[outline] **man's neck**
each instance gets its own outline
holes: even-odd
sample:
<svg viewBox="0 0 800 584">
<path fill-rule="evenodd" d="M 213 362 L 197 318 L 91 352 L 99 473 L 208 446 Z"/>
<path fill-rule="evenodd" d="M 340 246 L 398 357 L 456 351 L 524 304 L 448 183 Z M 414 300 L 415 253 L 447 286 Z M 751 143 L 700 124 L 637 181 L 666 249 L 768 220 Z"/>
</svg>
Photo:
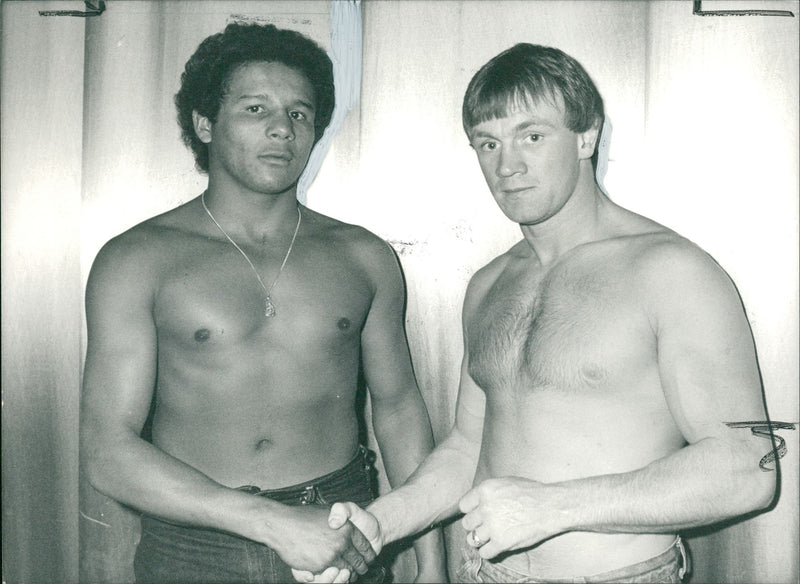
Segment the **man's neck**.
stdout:
<svg viewBox="0 0 800 584">
<path fill-rule="evenodd" d="M 274 194 L 257 192 L 220 186 L 210 182 L 204 196 L 205 203 L 217 221 L 224 226 L 229 235 L 243 242 L 265 242 L 293 226 L 297 216 L 296 187 Z"/>
<path fill-rule="evenodd" d="M 558 213 L 541 223 L 534 225 L 521 225 L 522 233 L 531 250 L 542 266 L 550 266 L 566 253 L 580 245 L 601 239 L 606 230 L 604 223 L 605 213 L 612 204 L 596 184 L 592 176 L 591 182 L 587 181 L 580 183 L 570 199 Z"/>
</svg>

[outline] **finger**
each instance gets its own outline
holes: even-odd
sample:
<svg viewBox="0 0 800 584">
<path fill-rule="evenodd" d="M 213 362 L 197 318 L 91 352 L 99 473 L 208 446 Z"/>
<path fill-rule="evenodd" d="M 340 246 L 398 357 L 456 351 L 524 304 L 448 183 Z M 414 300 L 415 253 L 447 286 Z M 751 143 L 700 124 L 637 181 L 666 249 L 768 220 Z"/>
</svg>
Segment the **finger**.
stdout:
<svg viewBox="0 0 800 584">
<path fill-rule="evenodd" d="M 343 572 L 347 572 L 349 577 L 349 570 L 343 569 L 342 571 L 338 568 L 332 566 L 324 570 L 321 574 L 317 574 L 314 579 L 314 583 L 328 583 L 337 582 L 336 578 Z"/>
<path fill-rule="evenodd" d="M 352 515 L 349 505 L 353 504 L 338 503 L 334 503 L 330 511 L 328 522 L 329 527 L 333 529 L 338 529 L 345 525 Z"/>
<path fill-rule="evenodd" d="M 360 574 L 366 573 L 368 566 L 363 556 L 353 547 L 349 547 L 342 555 L 342 559 L 346 562 L 351 565 L 353 570 Z"/>
<path fill-rule="evenodd" d="M 380 524 L 374 515 L 352 503 L 347 503 L 350 513 L 350 521 L 365 537 L 370 543 L 376 554 L 380 553 L 383 545 Z"/>
<path fill-rule="evenodd" d="M 467 513 L 475 509 L 479 505 L 480 499 L 476 489 L 472 489 L 463 496 L 459 502 L 459 508 L 462 513 Z"/>
<path fill-rule="evenodd" d="M 292 569 L 292 574 L 296 581 L 301 582 L 314 582 L 315 578 L 314 574 L 310 571 L 298 570 Z"/>
<path fill-rule="evenodd" d="M 340 571 L 338 575 L 333 581 L 335 583 L 342 583 L 349 582 L 351 575 L 351 571 L 346 569 Z"/>
<path fill-rule="evenodd" d="M 364 574 L 368 569 L 368 563 L 374 561 L 376 555 L 370 543 L 358 529 L 350 523 L 350 542 L 351 544 L 343 554 L 342 559 L 350 564 L 355 572 L 359 574 Z"/>
<path fill-rule="evenodd" d="M 352 528 L 351 537 L 351 542 L 360 555 L 364 558 L 365 562 L 370 563 L 374 561 L 377 556 L 372 544 L 356 525 L 351 524 Z"/>
<path fill-rule="evenodd" d="M 481 557 L 485 559 L 489 559 L 493 558 L 504 551 L 508 551 L 501 546 L 491 541 L 482 546 L 478 549 L 478 553 Z"/>
<path fill-rule="evenodd" d="M 480 548 L 485 545 L 489 543 L 490 537 L 485 530 L 479 529 L 472 530 L 467 533 L 466 538 L 467 543 L 472 547 L 476 548 Z"/>
<path fill-rule="evenodd" d="M 481 526 L 483 522 L 482 517 L 477 511 L 468 513 L 462 518 L 461 523 L 463 527 L 467 532 L 472 531 Z"/>
</svg>

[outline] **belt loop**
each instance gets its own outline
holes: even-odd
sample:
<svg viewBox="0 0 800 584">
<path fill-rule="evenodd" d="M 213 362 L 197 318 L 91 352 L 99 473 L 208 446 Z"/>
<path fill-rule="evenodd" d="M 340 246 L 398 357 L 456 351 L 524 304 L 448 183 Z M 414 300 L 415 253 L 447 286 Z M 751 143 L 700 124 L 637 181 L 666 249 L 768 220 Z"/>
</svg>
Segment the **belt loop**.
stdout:
<svg viewBox="0 0 800 584">
<path fill-rule="evenodd" d="M 317 502 L 319 498 L 319 494 L 316 485 L 309 485 L 304 488 L 304 492 L 300 500 L 300 505 L 308 505 L 313 504 Z"/>
<path fill-rule="evenodd" d="M 362 456 L 363 465 L 365 472 L 369 473 L 371 472 L 376 458 L 373 452 L 372 452 L 362 444 L 359 444 L 359 448 Z"/>
<path fill-rule="evenodd" d="M 680 553 L 682 560 L 682 565 L 678 573 L 679 578 L 682 580 L 686 574 L 690 571 L 690 562 L 689 557 L 686 550 L 681 538 L 678 536 L 676 543 Z"/>
</svg>

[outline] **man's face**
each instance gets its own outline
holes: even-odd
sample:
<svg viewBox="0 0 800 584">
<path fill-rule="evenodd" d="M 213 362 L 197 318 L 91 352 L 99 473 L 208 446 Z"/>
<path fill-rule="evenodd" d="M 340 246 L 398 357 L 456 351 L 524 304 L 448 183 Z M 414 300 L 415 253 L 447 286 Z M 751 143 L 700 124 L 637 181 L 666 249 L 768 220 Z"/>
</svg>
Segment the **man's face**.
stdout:
<svg viewBox="0 0 800 584">
<path fill-rule="evenodd" d="M 303 74 L 280 63 L 254 62 L 242 66 L 231 75 L 227 94 L 222 101 L 216 122 L 212 123 L 206 118 L 195 115 L 195 124 L 199 138 L 209 145 L 209 176 L 221 182 L 226 177 L 244 189 L 264 193 L 276 194 L 294 187 L 306 164 L 314 143 L 315 133 L 314 123 L 316 106 L 313 87 Z"/>
<path fill-rule="evenodd" d="M 586 144 L 587 133 L 577 134 L 565 126 L 563 108 L 540 99 L 534 106 L 522 106 L 511 110 L 507 116 L 479 123 L 470 130 L 470 142 L 476 153 L 484 176 L 495 200 L 509 219 L 524 225 L 534 225 L 545 221 L 559 212 L 569 200 L 577 185 L 581 160 L 590 159 L 594 146 Z"/>
</svg>

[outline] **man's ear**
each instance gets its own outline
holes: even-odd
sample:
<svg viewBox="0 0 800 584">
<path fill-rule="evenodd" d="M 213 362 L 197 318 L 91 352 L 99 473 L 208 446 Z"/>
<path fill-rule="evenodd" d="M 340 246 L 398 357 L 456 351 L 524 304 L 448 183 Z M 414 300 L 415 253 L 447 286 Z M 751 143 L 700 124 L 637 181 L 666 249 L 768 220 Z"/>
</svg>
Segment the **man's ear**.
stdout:
<svg viewBox="0 0 800 584">
<path fill-rule="evenodd" d="M 192 113 L 194 130 L 200 141 L 206 144 L 210 143 L 212 140 L 212 132 L 213 124 L 207 117 L 203 116 L 195 110 Z"/>
<path fill-rule="evenodd" d="M 595 151 L 602 123 L 601 121 L 594 124 L 594 125 L 584 132 L 578 134 L 577 138 L 578 142 L 579 158 L 584 159 L 591 158 Z"/>
</svg>

